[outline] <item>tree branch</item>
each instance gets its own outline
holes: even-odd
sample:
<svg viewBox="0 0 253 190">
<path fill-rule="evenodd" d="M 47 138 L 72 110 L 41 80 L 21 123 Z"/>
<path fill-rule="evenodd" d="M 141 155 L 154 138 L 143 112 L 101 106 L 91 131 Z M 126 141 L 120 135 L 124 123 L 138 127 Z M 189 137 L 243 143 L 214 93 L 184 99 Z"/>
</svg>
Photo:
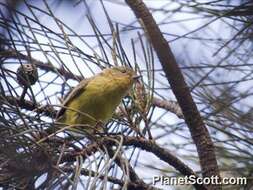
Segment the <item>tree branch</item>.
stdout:
<svg viewBox="0 0 253 190">
<path fill-rule="evenodd" d="M 36 104 L 33 102 L 25 99 L 21 100 L 18 98 L 17 98 L 10 96 L 0 96 L 0 103 L 1 105 L 5 103 L 6 105 L 6 103 L 10 104 L 14 106 L 20 107 L 21 109 L 25 109 L 31 111 L 33 111 L 40 114 L 41 113 L 49 117 L 55 118 L 56 116 L 57 111 L 52 107 L 54 106 L 48 105 L 43 105 L 36 103 Z"/>
<path fill-rule="evenodd" d="M 148 152 L 151 152 L 159 158 L 173 167 L 177 170 L 183 175 L 185 176 L 189 176 L 193 175 L 197 177 L 199 176 L 190 168 L 166 149 L 159 146 L 154 142 L 143 138 L 131 137 L 124 136 L 123 143 L 123 145 L 128 146 L 132 146 L 140 148 Z M 106 137 L 102 139 L 103 144 L 107 144 L 111 146 L 116 145 L 114 140 L 111 140 L 111 137 Z M 203 190 L 207 189 L 204 185 L 194 184 L 194 187 L 198 190 Z M 114 139 L 118 137 L 117 136 L 113 136 Z"/>
<path fill-rule="evenodd" d="M 200 161 L 203 177 L 219 176 L 219 171 L 214 149 L 213 143 L 206 127 L 202 119 L 195 103 L 190 93 L 190 91 L 185 81 L 182 73 L 168 44 L 166 40 L 163 36 L 159 28 L 151 14 L 146 6 L 142 0 L 125 0 L 136 16 L 136 17 L 141 19 L 146 31 L 161 63 L 169 83 L 173 92 L 174 93 L 181 108 L 192 137 L 194 142 L 196 145 Z M 221 189 L 221 185 L 215 185 L 211 184 L 208 186 L 212 189 Z"/>
<path fill-rule="evenodd" d="M 184 117 L 182 111 L 180 107 L 176 101 L 166 100 L 162 100 L 158 98 L 154 97 L 153 98 L 152 102 L 153 106 L 154 106 L 164 109 L 170 112 L 175 114 L 178 118 L 183 119 L 184 119 Z"/>
<path fill-rule="evenodd" d="M 40 114 L 41 113 L 49 117 L 55 118 L 57 113 L 57 110 L 54 109 L 52 105 L 47 105 L 35 104 L 31 101 L 23 99 L 24 100 L 20 100 L 20 98 L 16 98 L 12 96 L 0 96 L 0 103 L 2 100 L 2 102 L 6 100 L 9 104 L 16 106 L 18 106 L 23 109 L 25 109 L 29 111 L 33 111 Z M 152 105 L 163 109 L 175 114 L 178 118 L 183 119 L 184 117 L 182 113 L 181 109 L 177 102 L 168 100 L 162 100 L 158 98 L 154 97 L 153 98 Z"/>
<path fill-rule="evenodd" d="M 129 190 L 159 190 L 159 189 L 145 184 L 141 183 L 132 182 L 130 181 L 127 186 Z M 110 176 L 101 175 L 100 174 L 99 179 L 103 180 L 106 179 L 112 183 L 115 184 L 122 186 L 124 185 L 124 181 Z M 89 176 L 94 177 L 98 176 L 98 173 L 94 171 L 88 170 L 84 168 L 81 171 L 81 175 Z M 75 171 L 75 169 L 70 167 L 62 167 L 61 170 L 65 172 L 71 172 Z"/>
<path fill-rule="evenodd" d="M 145 151 L 153 153 L 155 155 L 163 161 L 167 163 L 173 167 L 177 170 L 183 175 L 185 176 L 189 176 L 193 175 L 197 177 L 199 176 L 190 168 L 180 160 L 167 150 L 164 148 L 159 146 L 154 142 L 143 138 L 131 137 L 124 136 L 123 139 L 123 145 L 126 146 L 132 146 L 140 148 Z M 100 142 L 97 144 L 96 143 L 89 145 L 84 149 L 83 150 L 78 152 L 74 151 L 64 155 L 61 161 L 74 161 L 76 160 L 76 156 L 82 156 L 85 158 L 95 152 L 96 152 L 99 147 L 99 144 L 104 145 L 108 147 L 117 146 L 115 139 L 121 140 L 120 139 L 120 137 L 116 135 L 112 136 L 110 136 L 102 138 Z M 203 190 L 207 189 L 204 185 L 194 184 L 195 188 L 199 190 Z M 133 182 L 142 183 L 146 184 L 141 180 L 138 179 L 138 177 L 135 177 L 135 181 L 134 179 Z M 118 166 L 122 161 L 118 160 L 121 158 L 117 158 L 116 161 Z M 131 167 L 130 170 L 134 171 Z"/>
<path fill-rule="evenodd" d="M 105 145 L 110 157 L 113 158 L 115 153 L 109 144 L 105 143 L 102 142 L 104 141 L 99 141 L 99 143 L 93 143 L 89 145 L 82 150 L 77 152 L 75 151 L 69 153 L 64 155 L 61 160 L 61 163 L 66 162 L 72 162 L 76 161 L 76 157 L 78 156 L 82 156 L 84 159 L 98 151 L 99 147 L 103 149 L 105 148 L 104 145 Z M 130 181 L 128 185 L 129 190 L 130 189 L 137 190 L 153 190 L 158 189 L 151 186 L 152 185 L 147 185 L 143 180 L 139 178 L 135 171 L 129 163 L 128 165 L 129 175 Z M 117 155 L 114 161 L 115 161 L 116 164 L 123 170 L 124 163 L 129 162 L 125 160 L 119 155 Z M 120 185 L 123 185 L 123 181 L 122 184 Z"/>
<path fill-rule="evenodd" d="M 14 58 L 15 59 L 19 58 L 20 59 L 26 60 L 31 62 L 41 69 L 47 71 L 54 72 L 52 73 L 60 74 L 65 77 L 66 80 L 71 79 L 81 81 L 83 78 L 81 76 L 75 75 L 73 73 L 66 71 L 63 67 L 61 68 L 57 68 L 50 63 L 45 63 L 36 59 L 30 57 L 26 55 L 14 50 L 15 49 L 10 49 L 6 50 L 1 50 L 0 55 L 0 57 L 2 57 L 6 59 Z"/>
</svg>

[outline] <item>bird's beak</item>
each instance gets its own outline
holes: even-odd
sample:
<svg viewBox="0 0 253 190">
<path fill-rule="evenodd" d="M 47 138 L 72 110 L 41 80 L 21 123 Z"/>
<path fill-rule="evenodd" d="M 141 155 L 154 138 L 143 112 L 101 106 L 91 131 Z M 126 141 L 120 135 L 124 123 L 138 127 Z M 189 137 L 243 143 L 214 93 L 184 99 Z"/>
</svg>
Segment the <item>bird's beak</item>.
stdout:
<svg viewBox="0 0 253 190">
<path fill-rule="evenodd" d="M 141 79 L 141 76 L 136 74 L 132 77 L 134 79 L 132 80 L 136 80 L 135 81 L 139 79 L 140 77 Z"/>
</svg>

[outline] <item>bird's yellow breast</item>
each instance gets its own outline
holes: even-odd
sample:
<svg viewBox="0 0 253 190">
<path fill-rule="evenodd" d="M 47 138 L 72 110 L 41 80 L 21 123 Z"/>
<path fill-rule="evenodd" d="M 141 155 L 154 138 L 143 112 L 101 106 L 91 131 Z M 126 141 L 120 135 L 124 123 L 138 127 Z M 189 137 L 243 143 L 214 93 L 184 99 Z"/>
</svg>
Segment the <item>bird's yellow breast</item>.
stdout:
<svg viewBox="0 0 253 190">
<path fill-rule="evenodd" d="M 65 113 L 62 122 L 68 125 L 75 125 L 82 124 L 95 125 L 98 121 L 107 122 L 111 118 L 114 111 L 119 104 L 121 100 L 124 96 L 131 85 L 129 80 L 125 79 L 118 78 L 112 77 L 97 76 L 89 82 L 79 95 L 68 104 L 68 108 Z"/>
</svg>

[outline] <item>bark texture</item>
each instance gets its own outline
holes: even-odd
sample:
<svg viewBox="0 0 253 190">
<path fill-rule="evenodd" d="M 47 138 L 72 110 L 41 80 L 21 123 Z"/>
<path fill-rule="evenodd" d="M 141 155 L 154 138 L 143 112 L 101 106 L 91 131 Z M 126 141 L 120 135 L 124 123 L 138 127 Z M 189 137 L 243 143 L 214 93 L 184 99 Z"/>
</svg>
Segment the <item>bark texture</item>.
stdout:
<svg viewBox="0 0 253 190">
<path fill-rule="evenodd" d="M 203 177 L 219 176 L 219 171 L 217 162 L 213 143 L 206 127 L 202 119 L 195 103 L 192 97 L 189 89 L 184 79 L 183 75 L 167 42 L 163 36 L 152 15 L 142 0 L 125 0 L 128 5 L 133 11 L 137 18 L 141 19 L 153 46 L 162 65 L 162 66 L 172 90 L 175 95 L 180 106 L 194 142 L 197 148 L 198 153 Z M 210 184 L 208 188 L 213 190 L 214 189 L 216 190 L 221 189 L 221 185 L 214 185 Z"/>
</svg>

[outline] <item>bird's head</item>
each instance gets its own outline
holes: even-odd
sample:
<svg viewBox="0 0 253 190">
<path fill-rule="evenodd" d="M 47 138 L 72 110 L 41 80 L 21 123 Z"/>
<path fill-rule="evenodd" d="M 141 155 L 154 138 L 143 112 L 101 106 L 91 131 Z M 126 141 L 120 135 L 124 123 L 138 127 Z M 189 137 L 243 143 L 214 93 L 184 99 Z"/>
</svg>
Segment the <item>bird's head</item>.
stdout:
<svg viewBox="0 0 253 190">
<path fill-rule="evenodd" d="M 116 83 L 118 87 L 123 87 L 121 88 L 127 89 L 131 88 L 131 87 L 135 81 L 136 81 L 141 77 L 139 76 L 138 76 L 134 70 L 128 67 L 120 66 L 116 66 L 111 68 L 106 69 L 101 73 L 106 76 L 110 76 L 111 79 Z"/>
</svg>

